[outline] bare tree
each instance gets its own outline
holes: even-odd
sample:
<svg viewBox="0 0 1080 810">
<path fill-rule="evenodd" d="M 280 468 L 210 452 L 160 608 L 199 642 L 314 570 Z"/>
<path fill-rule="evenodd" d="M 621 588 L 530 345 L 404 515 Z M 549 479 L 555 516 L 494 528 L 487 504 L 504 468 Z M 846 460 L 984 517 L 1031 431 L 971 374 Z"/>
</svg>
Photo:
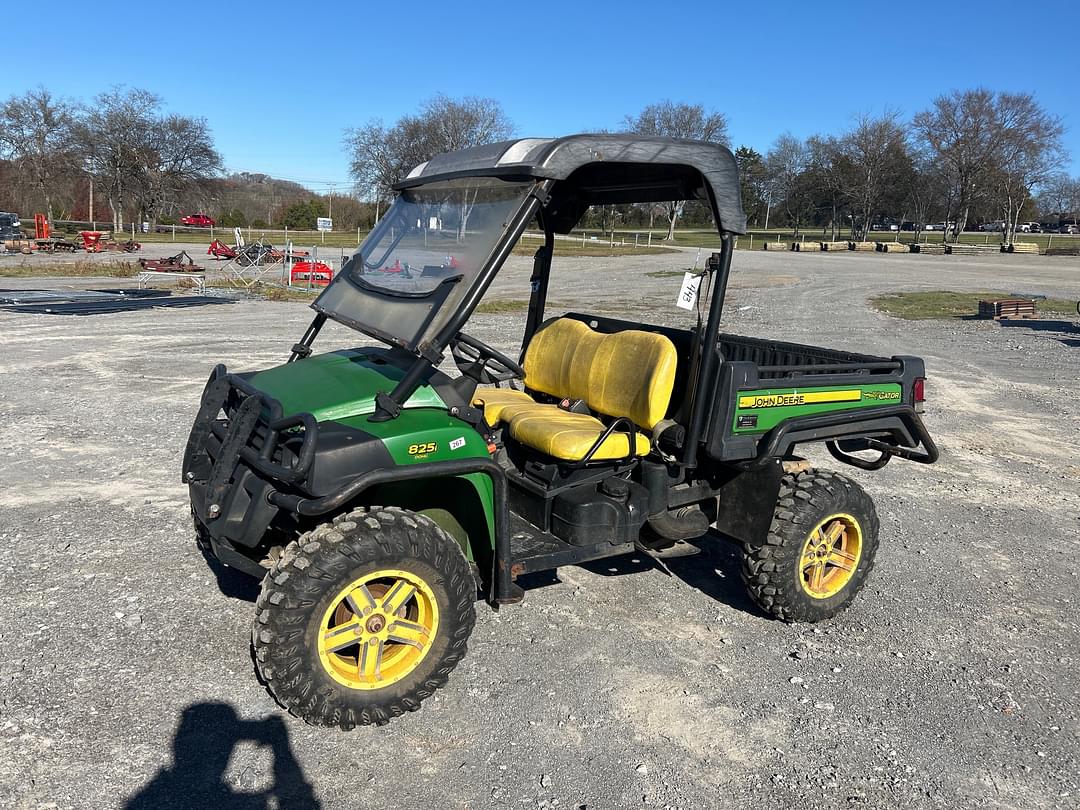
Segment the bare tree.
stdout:
<svg viewBox="0 0 1080 810">
<path fill-rule="evenodd" d="M 957 216 L 955 232 L 957 236 L 966 225 L 972 206 L 983 191 L 987 174 L 990 170 L 992 152 L 993 93 L 981 89 L 951 93 L 934 99 L 931 109 L 918 113 L 913 120 L 913 128 L 950 184 L 950 204 L 946 211 L 946 235 L 950 224 Z"/>
<path fill-rule="evenodd" d="M 471 97 L 452 99 L 440 94 L 424 103 L 419 114 L 403 116 L 393 127 L 387 128 L 378 120 L 372 120 L 366 126 L 346 131 L 345 144 L 350 153 L 350 170 L 360 189 L 365 189 L 377 199 L 384 199 L 390 195 L 393 184 L 405 177 L 411 169 L 439 154 L 510 139 L 514 127 L 495 99 Z M 476 191 L 462 190 L 458 201 L 458 240 L 463 239 L 476 197 Z"/>
<path fill-rule="evenodd" d="M 906 201 L 910 208 L 914 225 L 914 241 L 919 243 L 925 225 L 939 212 L 949 210 L 951 203 L 950 194 L 952 189 L 951 185 L 927 152 L 914 149 L 911 154 L 912 162 L 910 177 L 905 189 Z M 946 238 L 946 233 L 942 233 L 942 238 Z"/>
<path fill-rule="evenodd" d="M 953 239 L 965 228 L 974 204 L 995 199 L 999 207 L 1006 211 L 1014 226 L 1020 210 L 1034 187 L 1048 176 L 1050 167 L 1060 150 L 1061 122 L 1041 109 L 1030 94 L 995 93 L 981 88 L 975 90 L 957 91 L 934 100 L 932 108 L 915 116 L 913 126 L 918 136 L 948 179 L 955 205 L 948 208 L 946 221 L 957 215 Z"/>
<path fill-rule="evenodd" d="M 375 119 L 360 127 L 346 131 L 345 144 L 350 156 L 350 171 L 361 189 L 382 198 L 390 195 L 393 184 L 404 178 L 411 169 L 438 154 L 496 142 L 511 138 L 514 128 L 499 103 L 493 99 L 470 97 L 455 100 L 439 94 L 423 104 L 418 114 L 404 116 L 391 127 L 386 127 L 381 120 Z"/>
<path fill-rule="evenodd" d="M 896 181 L 896 176 L 907 160 L 905 139 L 907 134 L 896 112 L 887 112 L 879 117 L 861 116 L 853 129 L 843 135 L 837 142 L 837 147 L 850 169 L 842 176 L 847 185 L 846 192 L 853 202 L 855 218 L 853 225 L 857 225 L 863 239 L 869 231 L 879 204 L 888 186 Z"/>
<path fill-rule="evenodd" d="M 666 100 L 646 106 L 637 116 L 627 116 L 624 120 L 624 131 L 647 135 L 704 141 L 729 145 L 726 116 L 717 111 L 708 111 L 700 104 L 675 103 Z M 670 201 L 664 205 L 664 212 L 668 219 L 669 227 L 665 241 L 672 241 L 677 220 L 683 209 L 684 201 Z"/>
<path fill-rule="evenodd" d="M 114 230 L 123 230 L 123 208 L 126 196 L 134 187 L 137 181 L 140 162 L 140 150 L 148 140 L 160 101 L 159 97 L 145 90 L 116 88 L 96 97 L 75 128 L 76 137 L 88 171 L 93 175 L 104 192 L 112 213 Z"/>
<path fill-rule="evenodd" d="M 151 118 L 143 134 L 145 138 L 136 151 L 134 173 L 140 188 L 141 211 L 144 218 L 155 225 L 161 206 L 170 194 L 176 194 L 221 169 L 221 157 L 214 148 L 211 134 L 205 119 L 173 115 Z"/>
<path fill-rule="evenodd" d="M 785 133 L 778 137 L 765 157 L 765 163 L 769 181 L 769 191 L 771 199 L 782 206 L 794 228 L 794 235 L 798 237 L 801 224 L 811 209 L 811 189 L 807 181 L 807 171 L 810 165 L 810 153 L 805 143 L 789 133 Z"/>
<path fill-rule="evenodd" d="M 1080 213 L 1080 177 L 1069 177 L 1065 172 L 1058 172 L 1049 177 L 1041 186 L 1038 202 L 1040 209 L 1044 216 L 1053 215 L 1059 219 L 1074 218 Z"/>
<path fill-rule="evenodd" d="M 844 209 L 848 191 L 852 184 L 850 179 L 851 165 L 838 139 L 832 137 L 812 136 L 805 141 L 809 156 L 808 167 L 812 188 L 830 210 L 829 225 L 833 242 L 838 238 L 841 213 Z"/>
<path fill-rule="evenodd" d="M 13 96 L 0 106 L 0 150 L 11 158 L 33 177 L 33 182 L 41 196 L 48 218 L 52 220 L 54 184 L 59 177 L 72 169 L 72 127 L 75 110 L 74 105 L 54 97 L 46 88 L 40 87 L 20 96 Z"/>
<path fill-rule="evenodd" d="M 1061 141 L 1064 128 L 1060 120 L 1044 111 L 1029 93 L 1013 94 L 1002 93 L 996 99 L 994 120 L 996 149 L 992 191 L 1004 216 L 1005 226 L 1003 238 L 1006 243 L 1012 243 L 1022 210 L 1031 198 L 1034 189 L 1051 178 L 1054 169 L 1064 157 Z"/>
</svg>

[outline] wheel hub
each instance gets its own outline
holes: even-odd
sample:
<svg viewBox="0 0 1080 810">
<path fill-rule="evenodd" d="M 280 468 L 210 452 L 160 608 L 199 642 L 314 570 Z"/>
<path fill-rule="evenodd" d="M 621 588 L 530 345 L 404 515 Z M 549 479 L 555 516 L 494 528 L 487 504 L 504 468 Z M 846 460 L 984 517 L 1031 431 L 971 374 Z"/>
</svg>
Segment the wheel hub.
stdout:
<svg viewBox="0 0 1080 810">
<path fill-rule="evenodd" d="M 836 595 L 851 581 L 860 561 L 862 550 L 862 530 L 860 524 L 853 516 L 845 514 L 834 514 L 824 519 L 809 533 L 802 551 L 799 574 L 801 587 L 811 598 L 824 599 Z"/>
<path fill-rule="evenodd" d="M 373 572 L 355 580 L 337 592 L 324 612 L 317 643 L 319 657 L 328 674 L 339 683 L 352 689 L 376 689 L 395 683 L 410 674 L 426 656 L 438 630 L 439 612 L 433 590 L 422 578 L 408 571 L 386 569 Z"/>
<path fill-rule="evenodd" d="M 381 614 L 374 614 L 366 621 L 366 628 L 369 633 L 375 634 L 380 633 L 386 624 L 386 621 Z"/>
</svg>

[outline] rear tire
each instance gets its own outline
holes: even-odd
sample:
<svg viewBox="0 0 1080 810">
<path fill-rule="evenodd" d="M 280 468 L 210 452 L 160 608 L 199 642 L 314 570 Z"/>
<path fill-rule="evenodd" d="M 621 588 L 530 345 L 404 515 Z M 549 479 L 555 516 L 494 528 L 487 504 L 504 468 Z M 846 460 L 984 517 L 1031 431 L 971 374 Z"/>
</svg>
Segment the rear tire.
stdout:
<svg viewBox="0 0 1080 810">
<path fill-rule="evenodd" d="M 341 515 L 290 543 L 262 583 L 252 635 L 258 673 L 273 696 L 288 711 L 311 724 L 351 729 L 357 725 L 382 724 L 407 711 L 414 711 L 441 686 L 464 655 L 475 620 L 476 583 L 461 547 L 429 518 L 395 507 L 370 507 Z"/>
<path fill-rule="evenodd" d="M 784 476 L 769 533 L 764 544 L 745 547 L 742 578 L 750 596 L 761 609 L 773 616 L 786 622 L 816 622 L 836 615 L 847 607 L 864 585 L 873 567 L 878 544 L 879 523 L 873 501 L 859 485 L 845 476 L 828 470 L 811 469 L 797 474 Z"/>
</svg>

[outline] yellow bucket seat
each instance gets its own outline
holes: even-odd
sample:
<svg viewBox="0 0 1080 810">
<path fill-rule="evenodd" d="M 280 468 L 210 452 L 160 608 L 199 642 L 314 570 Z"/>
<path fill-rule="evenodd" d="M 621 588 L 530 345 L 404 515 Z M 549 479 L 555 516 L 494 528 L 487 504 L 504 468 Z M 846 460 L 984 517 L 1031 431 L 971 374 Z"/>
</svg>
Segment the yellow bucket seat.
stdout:
<svg viewBox="0 0 1080 810">
<path fill-rule="evenodd" d="M 609 417 L 627 419 L 636 426 L 649 431 L 664 418 L 670 401 L 678 356 L 671 340 L 661 335 L 634 329 L 606 335 L 594 331 L 581 321 L 563 318 L 544 324 L 529 343 L 523 364 L 529 389 L 562 399 L 584 400 L 590 410 Z M 554 405 L 537 403 L 526 393 L 507 389 L 487 388 L 476 391 L 473 403 L 483 406 L 488 423 L 505 422 L 513 439 L 560 460 L 581 461 L 603 433 L 607 425 L 591 415 L 565 411 Z M 630 431 L 618 430 L 612 433 L 591 457 L 596 460 L 620 459 L 629 455 Z M 648 436 L 633 430 L 634 455 L 646 455 L 651 445 Z"/>
</svg>

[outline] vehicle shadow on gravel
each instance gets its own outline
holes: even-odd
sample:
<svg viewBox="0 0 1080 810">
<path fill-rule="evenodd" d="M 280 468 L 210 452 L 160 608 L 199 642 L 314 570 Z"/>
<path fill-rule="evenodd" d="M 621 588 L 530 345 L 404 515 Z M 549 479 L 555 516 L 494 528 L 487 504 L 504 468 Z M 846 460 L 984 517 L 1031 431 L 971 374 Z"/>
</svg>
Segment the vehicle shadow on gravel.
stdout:
<svg viewBox="0 0 1080 810">
<path fill-rule="evenodd" d="M 655 570 L 674 576 L 711 598 L 734 609 L 760 617 L 766 616 L 752 601 L 747 594 L 740 577 L 742 554 L 737 545 L 713 530 L 703 537 L 685 544 L 686 551 L 697 552 L 675 557 L 662 557 L 658 560 L 640 552 L 578 564 L 580 568 L 601 576 L 624 576 Z M 519 577 L 515 582 L 527 591 L 561 583 L 556 571 L 544 571 Z"/>
<path fill-rule="evenodd" d="M 230 704 L 216 702 L 192 704 L 184 710 L 173 741 L 173 764 L 161 769 L 150 783 L 126 802 L 125 810 L 158 810 L 162 808 L 225 808 L 229 810 L 243 810 L 275 807 L 305 810 L 322 807 L 292 752 L 286 726 L 280 717 L 274 716 L 259 720 L 242 720 Z M 260 773 L 258 766 L 246 765 L 237 779 L 225 778 L 234 751 L 241 742 L 269 750 L 273 762 L 269 774 Z"/>
<path fill-rule="evenodd" d="M 1075 335 L 1080 334 L 1080 325 L 1072 321 L 1040 319 L 1032 319 L 1030 320 L 1003 320 L 999 322 L 1003 327 L 1018 328 L 1025 328 L 1031 331 L 1040 332 L 1052 332 L 1061 335 Z M 1074 338 L 1057 336 L 1056 339 L 1063 344 L 1070 347 L 1080 347 L 1080 340 Z"/>
<path fill-rule="evenodd" d="M 215 577 L 216 583 L 220 591 L 224 596 L 253 603 L 257 600 L 261 587 L 261 581 L 249 575 L 231 568 L 223 564 L 211 553 L 204 549 L 200 548 L 205 560 Z"/>
</svg>

